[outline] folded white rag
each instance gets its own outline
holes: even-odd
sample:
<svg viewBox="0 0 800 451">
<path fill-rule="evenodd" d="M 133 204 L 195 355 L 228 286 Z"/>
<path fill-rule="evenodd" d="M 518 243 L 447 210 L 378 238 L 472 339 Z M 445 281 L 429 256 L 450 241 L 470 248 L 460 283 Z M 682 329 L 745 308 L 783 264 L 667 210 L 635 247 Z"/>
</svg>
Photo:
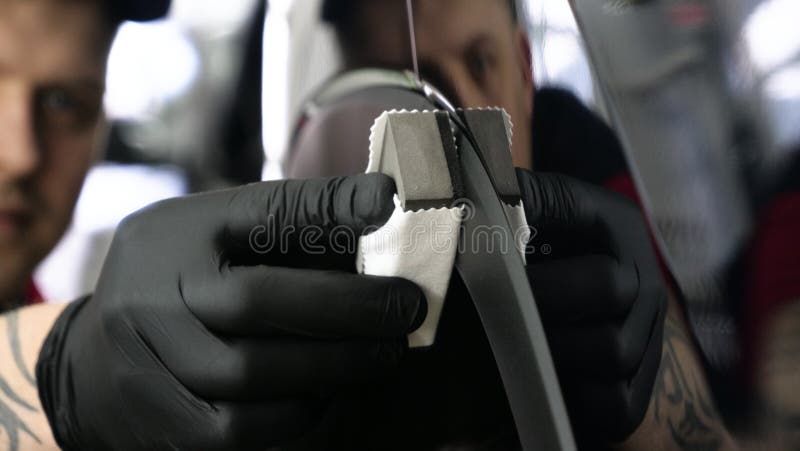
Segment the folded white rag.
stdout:
<svg viewBox="0 0 800 451">
<path fill-rule="evenodd" d="M 404 211 L 400 203 L 399 198 L 395 197 L 395 210 L 387 223 L 374 233 L 361 237 L 359 243 L 357 263 L 359 272 L 363 274 L 404 278 L 417 284 L 422 290 L 427 299 L 428 311 L 425 321 L 418 330 L 409 335 L 409 347 L 425 347 L 433 344 L 446 293 L 455 259 L 461 222 L 461 207 L 412 211 Z"/>
</svg>

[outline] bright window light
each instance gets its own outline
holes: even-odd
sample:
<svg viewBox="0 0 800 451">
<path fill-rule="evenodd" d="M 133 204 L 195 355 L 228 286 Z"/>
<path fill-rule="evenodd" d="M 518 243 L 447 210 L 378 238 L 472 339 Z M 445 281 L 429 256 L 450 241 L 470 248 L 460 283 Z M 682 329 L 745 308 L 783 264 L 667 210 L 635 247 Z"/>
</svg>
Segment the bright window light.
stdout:
<svg viewBox="0 0 800 451">
<path fill-rule="evenodd" d="M 126 23 L 120 28 L 112 47 L 107 74 L 107 88 L 105 104 L 108 115 L 113 119 L 140 119 L 149 117 L 165 103 L 185 93 L 197 76 L 200 69 L 200 62 L 196 50 L 190 41 L 176 24 L 168 21 L 163 21 L 145 24 Z"/>
<path fill-rule="evenodd" d="M 289 28 L 288 15 L 291 5 L 291 0 L 272 0 L 270 4 L 270 8 L 266 20 L 263 42 L 262 97 L 262 129 L 266 160 L 263 175 L 264 180 L 278 179 L 282 177 L 281 163 L 286 144 L 288 131 L 288 98 Z"/>
<path fill-rule="evenodd" d="M 796 0 L 770 0 L 762 3 L 755 11 L 749 19 L 746 25 L 745 32 L 752 56 L 758 68 L 762 71 L 767 72 L 779 65 L 784 64 L 794 58 L 800 57 L 800 28 L 796 22 L 800 16 L 800 3 Z"/>
</svg>

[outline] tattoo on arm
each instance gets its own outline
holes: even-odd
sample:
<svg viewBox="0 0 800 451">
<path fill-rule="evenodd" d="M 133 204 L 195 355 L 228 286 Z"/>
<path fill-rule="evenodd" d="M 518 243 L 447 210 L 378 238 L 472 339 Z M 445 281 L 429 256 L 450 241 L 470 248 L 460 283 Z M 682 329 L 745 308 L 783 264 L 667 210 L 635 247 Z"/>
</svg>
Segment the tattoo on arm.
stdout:
<svg viewBox="0 0 800 451">
<path fill-rule="evenodd" d="M 689 451 L 709 451 L 721 449 L 723 440 L 720 434 L 720 420 L 713 406 L 709 392 L 703 384 L 699 368 L 685 364 L 685 356 L 692 352 L 692 342 L 680 326 L 669 315 L 665 325 L 662 361 L 654 386 L 654 416 L 657 423 L 666 425 L 678 449 Z"/>
<path fill-rule="evenodd" d="M 36 408 L 24 400 L 12 387 L 2 373 L 8 369 L 4 365 L 0 370 L 0 393 L 5 396 L 0 396 L 0 438 L 3 434 L 8 435 L 9 451 L 19 451 L 21 433 L 25 434 L 40 444 L 42 442 L 20 417 L 18 413 L 14 408 L 35 412 Z M 12 311 L 4 316 L 8 333 L 7 339 L 15 362 L 16 370 L 20 372 L 28 383 L 35 387 L 35 380 L 24 366 L 19 338 L 17 313 Z"/>
<path fill-rule="evenodd" d="M 794 300 L 778 311 L 770 323 L 760 351 L 761 358 L 758 376 L 763 405 L 761 418 L 764 423 L 762 427 L 776 436 L 778 443 L 774 448 L 800 450 L 800 393 L 797 389 L 797 383 L 800 379 L 800 300 Z"/>
<path fill-rule="evenodd" d="M 6 316 L 7 323 L 8 339 L 16 366 L 18 370 L 31 385 L 35 386 L 36 382 L 34 377 L 30 372 L 25 365 L 19 339 L 19 326 L 18 315 L 16 312 L 12 312 Z"/>
</svg>

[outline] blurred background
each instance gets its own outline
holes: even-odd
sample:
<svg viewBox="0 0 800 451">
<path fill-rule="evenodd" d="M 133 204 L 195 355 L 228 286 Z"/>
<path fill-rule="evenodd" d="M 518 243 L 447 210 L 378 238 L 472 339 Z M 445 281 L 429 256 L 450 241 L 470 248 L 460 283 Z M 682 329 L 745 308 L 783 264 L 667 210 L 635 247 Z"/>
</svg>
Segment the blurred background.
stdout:
<svg viewBox="0 0 800 451">
<path fill-rule="evenodd" d="M 261 68 L 266 0 L 174 0 L 168 19 L 146 23 L 124 23 L 118 31 L 109 60 L 105 108 L 112 125 L 104 160 L 91 170 L 83 189 L 70 230 L 54 252 L 42 263 L 34 278 L 45 299 L 54 302 L 68 301 L 93 290 L 116 225 L 127 215 L 156 201 L 193 192 L 231 186 L 260 180 L 265 159 L 261 130 L 262 123 Z"/>
<path fill-rule="evenodd" d="M 157 200 L 193 192 L 282 177 L 281 164 L 291 129 L 306 98 L 340 68 L 332 32 L 319 21 L 319 0 L 258 0 L 175 0 L 168 19 L 148 24 L 124 24 L 117 35 L 110 62 L 105 107 L 113 125 L 105 160 L 92 170 L 84 188 L 70 233 L 37 271 L 36 280 L 46 299 L 64 302 L 92 290 L 115 227 L 124 216 Z M 770 128 L 769 160 L 779 162 L 800 142 L 800 31 L 794 20 L 800 16 L 800 4 L 795 0 L 741 0 L 738 49 L 750 60 Z M 592 64 L 568 0 L 526 0 L 519 5 L 526 13 L 537 85 L 566 86 L 613 123 L 616 108 L 609 108 L 608 101 L 618 101 L 596 79 Z"/>
<path fill-rule="evenodd" d="M 338 70 L 339 58 L 331 30 L 319 21 L 320 0 L 271 0 L 268 13 L 266 0 L 175 0 L 168 19 L 147 24 L 127 23 L 120 28 L 113 48 L 107 78 L 106 111 L 114 126 L 105 160 L 91 171 L 79 202 L 73 225 L 64 240 L 37 271 L 36 282 L 46 299 L 55 302 L 67 301 L 92 290 L 116 225 L 125 216 L 153 202 L 194 191 L 281 177 L 281 164 L 290 128 L 306 97 Z M 585 101 L 593 101 L 592 79 L 575 22 L 566 1 L 544 0 L 531 3 L 529 29 L 535 41 L 536 76 L 540 83 L 557 83 L 572 87 Z"/>
</svg>

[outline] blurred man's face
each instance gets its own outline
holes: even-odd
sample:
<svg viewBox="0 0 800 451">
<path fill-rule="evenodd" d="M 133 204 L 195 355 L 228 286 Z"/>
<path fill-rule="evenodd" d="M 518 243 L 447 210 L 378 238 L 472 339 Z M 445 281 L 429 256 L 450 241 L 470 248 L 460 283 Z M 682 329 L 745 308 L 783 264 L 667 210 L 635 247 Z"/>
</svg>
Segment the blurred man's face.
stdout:
<svg viewBox="0 0 800 451">
<path fill-rule="evenodd" d="M 533 86 L 529 44 L 524 34 L 514 23 L 507 0 L 414 0 L 414 10 L 418 51 L 423 77 L 439 87 L 463 107 L 499 106 L 506 109 L 515 125 L 513 153 L 515 165 L 522 167 L 531 167 L 530 121 L 532 113 Z M 385 65 L 410 67 L 408 33 L 404 27 L 405 21 L 404 2 L 395 0 L 376 0 L 365 7 L 364 17 L 374 19 L 364 24 L 366 32 L 364 38 L 372 45 L 368 58 Z"/>
<path fill-rule="evenodd" d="M 94 144 L 101 128 L 101 112 L 106 56 L 111 34 L 93 2 L 53 0 L 0 0 L 0 304 L 19 296 L 37 263 L 55 246 L 68 225 L 85 176 L 94 156 Z"/>
</svg>

